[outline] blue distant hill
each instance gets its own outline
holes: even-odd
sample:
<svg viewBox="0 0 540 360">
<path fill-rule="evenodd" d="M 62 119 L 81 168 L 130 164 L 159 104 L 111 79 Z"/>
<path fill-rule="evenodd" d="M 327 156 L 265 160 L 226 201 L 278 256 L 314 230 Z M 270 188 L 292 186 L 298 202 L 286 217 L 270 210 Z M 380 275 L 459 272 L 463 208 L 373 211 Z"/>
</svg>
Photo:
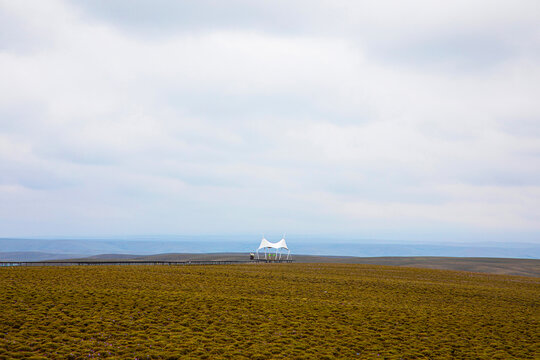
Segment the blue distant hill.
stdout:
<svg viewBox="0 0 540 360">
<path fill-rule="evenodd" d="M 0 253 L 17 252 L 35 252 L 46 253 L 48 257 L 58 258 L 65 254 L 69 255 L 90 256 L 100 254 L 135 254 L 142 255 L 172 253 L 253 252 L 259 244 L 259 238 L 251 237 L 182 236 L 163 239 L 140 239 L 135 238 L 123 239 L 36 239 L 0 238 Z M 369 242 L 343 242 L 339 240 L 319 239 L 310 241 L 306 238 L 298 239 L 290 237 L 286 239 L 293 254 L 371 257 L 388 256 L 436 256 L 459 257 L 488 257 L 540 259 L 540 244 L 521 244 L 484 243 L 471 245 L 461 244 L 423 244 L 405 243 L 401 244 Z"/>
</svg>

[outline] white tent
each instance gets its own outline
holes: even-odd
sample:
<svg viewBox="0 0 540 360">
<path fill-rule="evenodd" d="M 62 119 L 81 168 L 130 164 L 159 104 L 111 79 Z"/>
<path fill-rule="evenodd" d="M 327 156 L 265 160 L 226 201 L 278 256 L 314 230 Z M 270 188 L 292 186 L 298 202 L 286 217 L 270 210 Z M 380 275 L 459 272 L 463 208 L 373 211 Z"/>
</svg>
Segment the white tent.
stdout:
<svg viewBox="0 0 540 360">
<path fill-rule="evenodd" d="M 263 237 L 259 246 L 257 250 L 256 251 L 257 255 L 257 259 L 259 259 L 259 250 L 264 249 L 265 253 L 265 259 L 267 259 L 267 249 L 276 249 L 276 257 L 277 257 L 279 253 L 279 259 L 281 259 L 281 250 L 284 249 L 288 250 L 287 259 L 288 260 L 290 256 L 290 251 L 287 245 L 284 237 L 279 241 L 275 243 L 269 242 L 263 235 Z"/>
</svg>

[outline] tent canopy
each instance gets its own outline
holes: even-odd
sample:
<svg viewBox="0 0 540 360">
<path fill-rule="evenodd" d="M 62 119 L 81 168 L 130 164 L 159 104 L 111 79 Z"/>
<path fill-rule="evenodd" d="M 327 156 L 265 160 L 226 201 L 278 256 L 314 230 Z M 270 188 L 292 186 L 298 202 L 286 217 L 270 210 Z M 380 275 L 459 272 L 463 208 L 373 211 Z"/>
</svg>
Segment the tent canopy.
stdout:
<svg viewBox="0 0 540 360">
<path fill-rule="evenodd" d="M 287 255 L 287 260 L 289 259 L 290 255 L 290 251 L 288 247 L 284 237 L 279 241 L 275 243 L 273 243 L 269 241 L 263 236 L 263 237 L 257 250 L 256 251 L 257 255 L 257 259 L 259 259 L 259 250 L 264 249 L 265 255 L 265 259 L 267 259 L 267 249 L 275 249 L 276 251 L 276 256 L 275 254 L 276 258 L 279 252 L 279 259 L 281 259 L 281 250 L 283 249 L 287 250 L 288 254 Z"/>
<path fill-rule="evenodd" d="M 265 248 L 269 248 L 280 249 L 285 248 L 283 249 L 289 250 L 289 249 L 284 238 L 283 238 L 279 241 L 275 243 L 273 243 L 269 242 L 266 238 L 263 237 L 259 246 L 258 250 Z"/>
</svg>

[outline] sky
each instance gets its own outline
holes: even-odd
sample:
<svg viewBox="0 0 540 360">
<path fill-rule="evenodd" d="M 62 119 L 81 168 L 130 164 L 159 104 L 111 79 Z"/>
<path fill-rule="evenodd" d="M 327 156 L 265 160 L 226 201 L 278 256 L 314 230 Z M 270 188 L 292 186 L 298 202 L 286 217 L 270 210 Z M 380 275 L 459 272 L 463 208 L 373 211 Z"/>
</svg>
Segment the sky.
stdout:
<svg viewBox="0 0 540 360">
<path fill-rule="evenodd" d="M 540 1 L 526 1 L 335 1 L 318 0 L 302 1 L 198 1 L 140 0 L 52 1 L 0 0 L 0 237 L 51 236 L 115 236 L 145 234 L 295 234 L 403 241 L 496 241 L 540 243 Z"/>
</svg>

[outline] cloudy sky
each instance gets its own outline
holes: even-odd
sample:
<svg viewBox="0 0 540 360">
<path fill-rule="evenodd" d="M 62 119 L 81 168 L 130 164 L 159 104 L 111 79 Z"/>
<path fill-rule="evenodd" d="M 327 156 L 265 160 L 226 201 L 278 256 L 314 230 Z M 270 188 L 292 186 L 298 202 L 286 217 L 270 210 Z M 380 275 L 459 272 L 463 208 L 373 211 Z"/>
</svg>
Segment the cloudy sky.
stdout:
<svg viewBox="0 0 540 360">
<path fill-rule="evenodd" d="M 540 241 L 540 1 L 430 1 L 277 1 L 165 1 L 50 1 L 0 0 L 0 236 L 97 236 L 151 234 L 223 234 L 270 233 L 313 234 L 376 239 L 438 241 Z"/>
</svg>

